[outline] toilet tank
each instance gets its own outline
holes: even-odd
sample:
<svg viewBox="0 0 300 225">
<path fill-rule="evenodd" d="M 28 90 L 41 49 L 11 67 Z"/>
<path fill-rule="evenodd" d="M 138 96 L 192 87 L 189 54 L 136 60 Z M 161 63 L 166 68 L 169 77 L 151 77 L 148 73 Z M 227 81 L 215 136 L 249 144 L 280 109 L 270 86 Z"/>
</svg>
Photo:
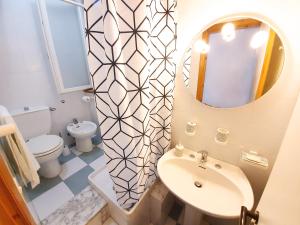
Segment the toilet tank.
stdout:
<svg viewBox="0 0 300 225">
<path fill-rule="evenodd" d="M 35 106 L 33 107 L 24 107 L 23 109 L 19 109 L 11 111 L 11 115 L 12 115 L 17 125 L 25 140 L 44 134 L 49 134 L 51 127 L 51 117 L 49 107 L 43 106 Z"/>
</svg>

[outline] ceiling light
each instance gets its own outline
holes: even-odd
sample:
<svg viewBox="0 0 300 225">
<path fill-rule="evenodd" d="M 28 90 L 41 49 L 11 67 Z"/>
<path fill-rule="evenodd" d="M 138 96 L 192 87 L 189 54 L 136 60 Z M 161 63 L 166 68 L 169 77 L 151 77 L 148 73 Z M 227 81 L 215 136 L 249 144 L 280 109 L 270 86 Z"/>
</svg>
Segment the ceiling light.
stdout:
<svg viewBox="0 0 300 225">
<path fill-rule="evenodd" d="M 205 54 L 208 52 L 210 47 L 209 46 L 205 41 L 201 40 L 197 40 L 194 45 L 195 50 L 200 53 Z"/>
<path fill-rule="evenodd" d="M 265 31 L 258 31 L 258 32 L 254 34 L 251 40 L 250 44 L 251 48 L 256 49 L 260 47 L 266 43 L 268 39 L 269 33 Z"/>
<path fill-rule="evenodd" d="M 226 41 L 228 42 L 233 40 L 235 37 L 235 27 L 233 23 L 227 23 L 223 25 L 221 30 L 222 38 Z"/>
</svg>

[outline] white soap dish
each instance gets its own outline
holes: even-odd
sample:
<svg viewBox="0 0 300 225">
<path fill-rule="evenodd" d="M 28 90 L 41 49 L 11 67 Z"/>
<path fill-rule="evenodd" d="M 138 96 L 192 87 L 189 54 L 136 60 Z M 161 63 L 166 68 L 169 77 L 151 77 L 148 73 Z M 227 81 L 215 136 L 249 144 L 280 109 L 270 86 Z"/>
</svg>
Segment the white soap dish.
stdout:
<svg viewBox="0 0 300 225">
<path fill-rule="evenodd" d="M 251 164 L 253 164 L 261 166 L 267 168 L 268 166 L 268 159 L 262 156 L 258 155 L 258 153 L 254 151 L 249 151 L 251 152 L 242 152 L 241 159 Z"/>
</svg>

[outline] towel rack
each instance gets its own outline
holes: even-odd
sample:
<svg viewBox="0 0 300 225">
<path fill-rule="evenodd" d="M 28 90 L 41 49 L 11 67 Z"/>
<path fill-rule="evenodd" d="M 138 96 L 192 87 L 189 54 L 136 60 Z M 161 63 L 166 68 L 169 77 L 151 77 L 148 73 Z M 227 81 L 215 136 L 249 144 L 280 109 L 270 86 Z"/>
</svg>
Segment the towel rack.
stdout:
<svg viewBox="0 0 300 225">
<path fill-rule="evenodd" d="M 16 130 L 16 128 L 14 124 L 6 124 L 4 125 L 0 125 L 0 137 L 6 136 L 11 134 L 15 132 Z"/>
</svg>

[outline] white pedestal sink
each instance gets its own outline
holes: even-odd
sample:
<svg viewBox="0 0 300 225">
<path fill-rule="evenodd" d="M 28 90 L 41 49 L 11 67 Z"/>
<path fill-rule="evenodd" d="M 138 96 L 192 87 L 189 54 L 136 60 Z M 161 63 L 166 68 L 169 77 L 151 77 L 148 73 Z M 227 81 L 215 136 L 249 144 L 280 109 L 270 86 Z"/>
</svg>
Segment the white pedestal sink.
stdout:
<svg viewBox="0 0 300 225">
<path fill-rule="evenodd" d="M 186 203 L 185 212 L 184 225 L 198 225 L 201 223 L 202 215 L 205 214 L 220 218 L 236 218 L 240 216 L 241 206 L 245 206 L 249 209 L 252 209 L 254 201 L 253 192 L 250 184 L 247 178 L 240 168 L 225 162 L 208 157 L 208 161 L 202 165 L 196 158 L 197 152 L 185 149 L 182 157 L 175 156 L 173 149 L 163 155 L 159 161 L 157 167 L 159 176 L 162 181 L 175 195 Z"/>
</svg>

